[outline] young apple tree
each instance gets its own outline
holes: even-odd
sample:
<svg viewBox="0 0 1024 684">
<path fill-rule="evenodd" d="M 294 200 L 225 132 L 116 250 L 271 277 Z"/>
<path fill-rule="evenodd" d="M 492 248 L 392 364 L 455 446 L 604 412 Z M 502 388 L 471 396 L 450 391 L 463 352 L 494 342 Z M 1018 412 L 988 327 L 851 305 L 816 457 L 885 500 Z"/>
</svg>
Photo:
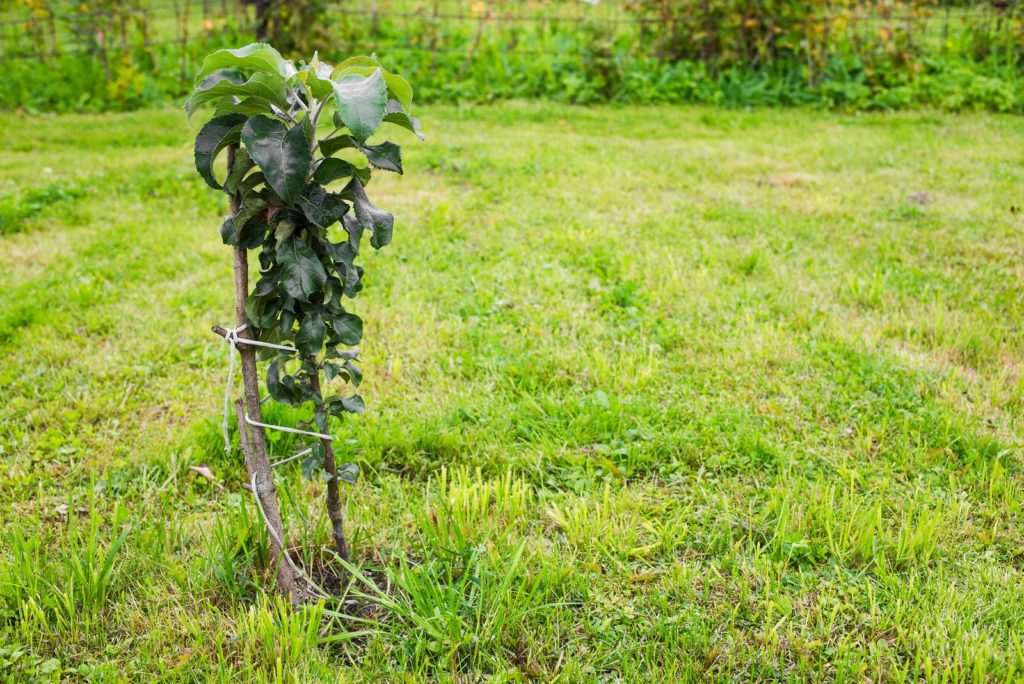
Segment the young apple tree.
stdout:
<svg viewBox="0 0 1024 684">
<path fill-rule="evenodd" d="M 215 114 L 200 130 L 195 141 L 195 167 L 209 186 L 227 193 L 230 214 L 219 229 L 223 243 L 233 248 L 236 322 L 234 329 L 215 328 L 240 354 L 244 393 L 236 402 L 241 446 L 254 495 L 269 527 L 279 589 L 296 600 L 306 591 L 300 573 L 287 556 L 283 527 L 267 452 L 265 428 L 261 410 L 257 360 L 266 361 L 265 386 L 272 400 L 312 409 L 310 429 L 299 431 L 316 438 L 303 469 L 322 468 L 326 482 L 326 507 L 338 556 L 349 559 L 338 481 L 355 481 L 359 469 L 352 464 L 338 465 L 329 431 L 330 418 L 364 411 L 363 401 L 356 392 L 363 375 L 356 362 L 364 322 L 344 307 L 345 298 L 354 298 L 362 288 L 363 268 L 355 263 L 367 233 L 371 247 L 379 249 L 391 242 L 394 216 L 372 204 L 365 191 L 374 169 L 403 173 L 400 147 L 392 142 L 369 143 L 369 138 L 388 124 L 409 130 L 422 139 L 418 122 L 410 113 L 412 89 L 404 79 L 383 69 L 375 57 L 353 57 L 334 67 L 314 58 L 297 66 L 267 44 L 259 43 L 215 52 L 206 57 L 186 107 L 189 116 L 206 107 Z M 248 251 L 257 250 L 260 274 L 253 289 L 249 287 Z M 214 160 L 224 150 L 228 164 L 223 182 L 214 175 Z"/>
</svg>

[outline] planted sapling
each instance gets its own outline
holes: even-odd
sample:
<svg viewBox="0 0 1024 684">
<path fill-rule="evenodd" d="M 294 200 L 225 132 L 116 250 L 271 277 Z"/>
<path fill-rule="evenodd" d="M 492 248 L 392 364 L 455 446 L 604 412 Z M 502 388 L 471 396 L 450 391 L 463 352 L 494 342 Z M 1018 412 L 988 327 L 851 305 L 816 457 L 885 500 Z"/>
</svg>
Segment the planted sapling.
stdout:
<svg viewBox="0 0 1024 684">
<path fill-rule="evenodd" d="M 337 555 L 349 560 L 338 481 L 356 481 L 357 466 L 337 463 L 328 424 L 330 419 L 365 410 L 357 390 L 363 375 L 356 363 L 364 322 L 343 305 L 362 290 L 363 268 L 355 263 L 367 233 L 370 246 L 378 250 L 392 241 L 393 215 L 373 205 L 365 191 L 375 169 L 402 174 L 401 149 L 392 142 L 369 143 L 369 137 L 388 124 L 409 130 L 422 139 L 418 122 L 410 113 L 412 89 L 404 79 L 383 69 L 375 57 L 354 57 L 332 67 L 316 57 L 298 67 L 267 44 L 258 43 L 237 49 L 219 50 L 206 57 L 186 106 L 188 116 L 205 107 L 215 111 L 195 140 L 195 166 L 207 184 L 228 194 L 230 213 L 219 230 L 224 243 L 234 249 L 236 325 L 232 330 L 214 327 L 240 354 L 245 397 L 237 399 L 240 439 L 250 483 L 268 525 L 274 554 L 289 562 L 277 564 L 280 590 L 296 599 L 306 592 L 301 574 L 284 552 L 284 533 L 268 458 L 264 428 L 282 429 L 263 423 L 256 361 L 266 361 L 265 388 L 274 401 L 312 409 L 310 424 L 298 432 L 314 437 L 303 471 L 323 470 L 327 488 L 326 503 Z M 259 278 L 251 291 L 248 284 L 248 250 L 258 250 Z M 227 168 L 222 182 L 215 175 L 214 160 L 226 150 Z"/>
</svg>

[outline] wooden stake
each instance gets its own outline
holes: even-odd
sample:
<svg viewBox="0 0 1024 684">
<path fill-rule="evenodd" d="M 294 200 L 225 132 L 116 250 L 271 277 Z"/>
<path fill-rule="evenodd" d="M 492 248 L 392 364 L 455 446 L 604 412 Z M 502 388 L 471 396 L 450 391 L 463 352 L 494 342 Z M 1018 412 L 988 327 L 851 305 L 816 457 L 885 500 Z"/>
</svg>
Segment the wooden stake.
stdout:
<svg viewBox="0 0 1024 684">
<path fill-rule="evenodd" d="M 286 539 L 267 452 L 264 428 L 246 424 L 245 415 L 255 422 L 263 422 L 259 393 L 259 387 L 255 348 L 250 345 L 238 344 L 237 349 L 240 358 L 244 392 L 244 407 L 242 399 L 238 400 L 237 408 L 246 410 L 244 414 L 239 410 L 239 429 L 242 434 L 246 469 L 250 479 L 256 475 L 257 491 L 253 493 L 259 498 L 268 523 L 282 542 Z M 236 329 L 248 323 L 244 308 L 248 293 L 248 265 L 246 248 L 236 247 L 234 251 L 234 272 Z M 304 597 L 303 585 L 292 569 L 282 558 L 283 550 L 271 534 L 271 551 L 277 564 L 278 587 L 282 594 L 291 599 L 294 604 L 300 602 Z M 233 195 L 228 199 L 232 216 L 239 211 L 239 198 Z M 237 148 L 237 144 L 228 147 L 228 170 L 232 166 Z M 247 327 L 238 332 L 239 339 L 255 339 L 251 330 Z"/>
</svg>

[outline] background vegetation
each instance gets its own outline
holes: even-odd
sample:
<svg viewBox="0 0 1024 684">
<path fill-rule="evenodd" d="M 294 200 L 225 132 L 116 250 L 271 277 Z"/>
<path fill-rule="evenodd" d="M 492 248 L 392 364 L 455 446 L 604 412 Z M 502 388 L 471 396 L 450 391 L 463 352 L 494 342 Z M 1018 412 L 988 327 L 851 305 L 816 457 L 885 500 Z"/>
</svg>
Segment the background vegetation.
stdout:
<svg viewBox="0 0 1024 684">
<path fill-rule="evenodd" d="M 1006 115 L 859 114 L 665 107 L 589 108 L 507 102 L 490 107 L 421 107 L 429 141 L 405 146 L 407 175 L 374 178 L 373 195 L 399 217 L 390 248 L 367 256 L 367 282 L 355 312 L 367 314 L 363 393 L 372 409 L 337 432 L 339 458 L 359 463 L 364 476 L 345 496 L 354 558 L 365 578 L 343 599 L 292 613 L 266 596 L 268 538 L 246 491 L 240 457 L 224 453 L 218 418 L 228 360 L 208 325 L 231 320 L 231 258 L 217 235 L 225 204 L 194 172 L 189 131 L 178 108 L 124 114 L 0 117 L 8 142 L 0 152 L 0 263 L 0 681 L 332 681 L 472 680 L 513 681 L 861 680 L 1017 681 L 1024 670 L 1022 463 L 1024 273 L 1021 269 L 1022 121 Z M 321 482 L 305 480 L 297 462 L 278 470 L 290 545 L 307 568 L 322 574 L 330 535 Z M 294 454 L 297 444 L 274 432 L 277 457 Z M 292 425 L 300 416 L 275 407 L 269 420 Z M 206 463 L 214 482 L 189 468 Z"/>
<path fill-rule="evenodd" d="M 1024 51 L 1024 5 L 1018 0 L 977 1 L 891 0 L 853 1 L 646 0 L 585 2 L 581 0 L 382 0 L 371 5 L 321 0 L 275 3 L 258 20 L 255 8 L 232 0 L 100 0 L 82 3 L 68 0 L 4 0 L 0 17 L 0 55 L 6 66 L 0 77 L 0 107 L 51 110 L 129 109 L 181 100 L 189 90 L 197 58 L 214 47 L 247 43 L 261 31 L 289 56 L 298 57 L 318 48 L 327 60 L 374 50 L 392 68 L 417 84 L 420 101 L 456 102 L 533 97 L 576 103 L 722 103 L 739 106 L 796 104 L 853 109 L 895 109 L 918 106 L 950 110 L 1024 111 L 1021 62 Z M 60 77 L 40 79 L 41 69 Z"/>
</svg>

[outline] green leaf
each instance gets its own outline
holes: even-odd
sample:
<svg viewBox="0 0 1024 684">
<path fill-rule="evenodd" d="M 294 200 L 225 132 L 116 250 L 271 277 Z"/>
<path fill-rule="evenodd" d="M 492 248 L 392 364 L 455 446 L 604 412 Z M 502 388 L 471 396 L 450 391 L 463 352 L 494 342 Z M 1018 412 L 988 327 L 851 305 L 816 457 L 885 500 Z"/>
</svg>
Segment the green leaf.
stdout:
<svg viewBox="0 0 1024 684">
<path fill-rule="evenodd" d="M 278 248 L 277 258 L 282 267 L 281 282 L 287 294 L 302 302 L 308 301 L 310 296 L 319 291 L 326 281 L 327 273 L 314 252 L 301 238 L 293 235 Z"/>
<path fill-rule="evenodd" d="M 370 175 L 370 169 L 365 167 L 358 167 L 345 160 L 329 157 L 321 162 L 314 173 L 313 180 L 321 185 L 326 185 L 338 179 L 355 176 L 360 178 L 363 182 L 364 186 L 369 181 Z"/>
<path fill-rule="evenodd" d="M 268 225 L 265 214 L 261 212 L 254 216 L 244 224 L 237 236 L 237 246 L 247 249 L 255 249 L 261 245 L 265 237 Z"/>
<path fill-rule="evenodd" d="M 355 74 L 347 75 L 334 82 L 334 89 L 338 116 L 357 141 L 363 142 L 379 127 L 384 117 L 387 101 L 387 88 L 380 69 L 376 69 L 371 76 L 365 77 Z"/>
<path fill-rule="evenodd" d="M 189 117 L 202 107 L 212 103 L 218 111 L 228 111 L 246 114 L 257 113 L 273 113 L 272 105 L 282 110 L 288 110 L 287 88 L 283 78 L 274 74 L 257 73 L 247 80 L 240 72 L 233 70 L 224 70 L 213 73 L 199 84 L 186 102 L 185 108 Z M 244 99 L 245 105 L 241 106 Z"/>
<path fill-rule="evenodd" d="M 389 111 L 385 115 L 383 121 L 397 125 L 414 133 L 420 140 L 426 139 L 421 131 L 419 120 L 401 111 L 392 111 L 389 102 Z"/>
<path fill-rule="evenodd" d="M 348 73 L 348 70 L 355 68 L 367 68 L 374 69 L 380 67 L 379 61 L 374 56 L 353 56 L 346 59 L 336 66 L 332 74 L 332 79 L 337 78 Z"/>
<path fill-rule="evenodd" d="M 243 47 L 235 49 L 224 49 L 216 51 L 206 57 L 197 75 L 197 81 L 219 69 L 238 69 L 250 72 L 259 72 L 276 74 L 286 79 L 296 75 L 295 66 L 281 56 L 279 52 L 268 44 L 262 43 L 254 43 Z"/>
<path fill-rule="evenodd" d="M 342 371 L 342 367 L 338 364 L 327 361 L 323 363 L 325 380 L 329 382 L 339 375 Z"/>
<path fill-rule="evenodd" d="M 362 381 L 363 375 L 362 370 L 350 360 L 345 361 L 344 368 L 349 374 L 350 381 L 354 386 L 358 387 Z"/>
<path fill-rule="evenodd" d="M 295 336 L 295 344 L 301 356 L 309 356 L 317 354 L 322 347 L 327 334 L 327 330 L 322 317 L 319 313 L 306 314 L 302 319 L 298 330 Z"/>
<path fill-rule="evenodd" d="M 345 463 L 338 467 L 336 471 L 336 476 L 341 480 L 350 484 L 357 484 L 360 474 L 360 469 L 355 463 Z"/>
<path fill-rule="evenodd" d="M 297 79 L 309 87 L 312 96 L 320 100 L 329 96 L 333 91 L 333 86 L 331 80 L 331 76 L 333 69 L 331 65 L 321 62 L 315 53 L 313 58 L 307 66 L 297 72 Z"/>
<path fill-rule="evenodd" d="M 371 244 L 376 250 L 390 243 L 393 230 L 393 215 L 378 208 L 370 202 L 366 195 L 362 185 L 358 178 L 353 178 L 342 191 L 343 196 L 351 198 L 357 222 L 363 229 L 372 230 Z"/>
<path fill-rule="evenodd" d="M 221 150 L 230 145 L 238 142 L 241 129 L 246 121 L 246 117 L 235 114 L 213 118 L 203 126 L 196 138 L 195 143 L 194 155 L 196 168 L 207 184 L 215 189 L 221 189 L 221 185 L 217 182 L 213 172 L 213 164 L 214 160 Z"/>
<path fill-rule="evenodd" d="M 401 104 L 406 110 L 410 110 L 413 97 L 413 89 L 406 79 L 395 74 L 385 71 L 384 78 L 388 88 L 389 94 Z"/>
<path fill-rule="evenodd" d="M 342 404 L 345 410 L 350 413 L 361 414 L 365 412 L 365 405 L 361 397 L 357 394 L 342 398 Z"/>
<path fill-rule="evenodd" d="M 323 462 L 324 454 L 322 446 L 319 441 L 313 444 L 310 456 L 305 459 L 301 462 L 301 469 L 304 478 L 312 480 L 315 474 L 323 469 Z"/>
<path fill-rule="evenodd" d="M 268 204 L 258 193 L 250 192 L 243 195 L 238 212 L 229 219 L 230 228 L 227 221 L 222 229 L 222 238 L 227 245 L 240 246 L 252 249 L 260 245 L 267 229 L 266 212 Z"/>
<path fill-rule="evenodd" d="M 305 186 L 312 159 L 308 141 L 302 126 L 295 126 L 289 129 L 281 122 L 264 116 L 256 116 L 249 119 L 241 130 L 241 139 L 251 157 L 260 167 L 266 178 L 267 183 L 285 203 L 290 204 L 294 202 Z"/>
<path fill-rule="evenodd" d="M 234 194 L 238 193 L 241 182 L 249 172 L 256 165 L 244 148 L 239 148 L 236 153 L 235 157 L 224 184 L 224 189 L 230 194 Z"/>
<path fill-rule="evenodd" d="M 403 171 L 402 167 L 401 150 L 399 146 L 390 142 L 385 142 L 378 145 L 372 145 L 360 146 L 360 150 L 365 154 L 369 162 L 377 168 L 397 173 L 401 175 Z"/>
<path fill-rule="evenodd" d="M 358 143 L 350 136 L 344 134 L 325 139 L 319 140 L 319 148 L 322 154 L 326 157 L 330 157 L 338 151 L 342 149 L 351 148 L 358 148 Z M 344 125 L 339 116 L 337 125 Z"/>
<path fill-rule="evenodd" d="M 283 365 L 288 359 L 278 354 L 272 358 L 267 370 L 267 383 L 268 393 L 277 401 L 294 406 L 300 406 L 307 401 L 315 401 L 319 398 L 312 390 L 309 380 L 309 375 L 303 367 L 294 373 L 282 375 Z M 272 341 L 276 342 L 280 340 L 271 336 Z M 261 334 L 261 340 L 265 341 L 265 336 Z"/>
<path fill-rule="evenodd" d="M 361 57 L 352 57 L 336 66 L 330 78 L 337 81 L 344 77 L 352 75 L 370 76 L 376 71 L 381 71 L 387 90 L 391 97 L 407 110 L 411 108 L 413 96 L 413 89 L 406 79 L 381 68 L 379 62 L 373 58 Z"/>
<path fill-rule="evenodd" d="M 362 340 L 363 325 L 362 321 L 357 315 L 349 313 L 345 313 L 330 319 L 330 323 L 332 328 L 338 337 L 341 343 L 349 346 L 358 344 Z"/>
<path fill-rule="evenodd" d="M 326 228 L 341 219 L 348 209 L 348 204 L 337 194 L 325 192 L 320 185 L 314 183 L 308 185 L 302 195 L 298 198 L 297 202 L 306 218 L 315 225 L 321 228 Z"/>
<path fill-rule="evenodd" d="M 276 358 L 267 366 L 266 381 L 268 392 L 275 401 L 292 405 L 295 405 L 296 401 L 295 392 L 288 386 L 282 383 L 280 376 L 280 363 L 284 360 L 280 358 Z"/>
</svg>

